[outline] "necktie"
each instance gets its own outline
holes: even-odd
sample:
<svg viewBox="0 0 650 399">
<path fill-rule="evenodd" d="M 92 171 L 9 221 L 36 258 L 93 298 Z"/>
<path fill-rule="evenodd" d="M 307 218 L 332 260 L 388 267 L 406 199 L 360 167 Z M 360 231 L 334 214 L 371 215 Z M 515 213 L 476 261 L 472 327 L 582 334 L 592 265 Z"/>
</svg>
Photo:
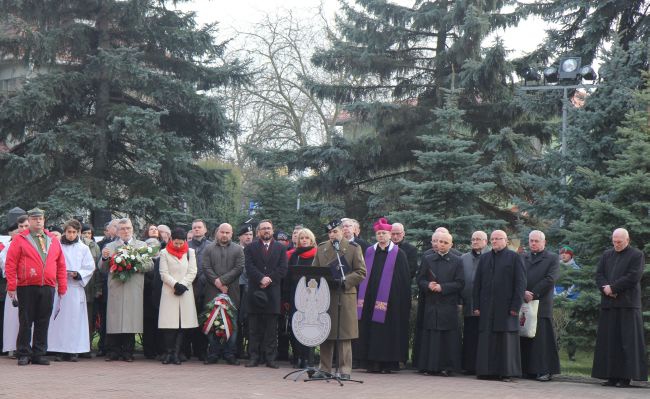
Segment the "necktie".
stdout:
<svg viewBox="0 0 650 399">
<path fill-rule="evenodd" d="M 43 234 L 38 234 L 37 236 L 39 243 L 39 244 L 41 248 L 44 253 L 46 252 L 46 242 L 44 237 Z"/>
<path fill-rule="evenodd" d="M 124 241 L 123 245 L 126 246 L 128 246 L 128 241 Z"/>
<path fill-rule="evenodd" d="M 269 248 L 269 244 L 267 243 L 265 243 L 264 246 L 265 253 L 268 253 Z"/>
</svg>

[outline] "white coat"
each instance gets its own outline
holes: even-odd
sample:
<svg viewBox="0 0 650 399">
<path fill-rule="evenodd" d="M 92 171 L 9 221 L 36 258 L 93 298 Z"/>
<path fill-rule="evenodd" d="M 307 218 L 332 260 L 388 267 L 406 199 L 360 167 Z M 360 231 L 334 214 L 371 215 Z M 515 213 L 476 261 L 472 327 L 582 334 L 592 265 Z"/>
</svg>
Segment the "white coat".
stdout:
<svg viewBox="0 0 650 399">
<path fill-rule="evenodd" d="M 191 328 L 198 327 L 198 322 L 192 286 L 192 283 L 196 276 L 197 270 L 195 251 L 190 248 L 186 254 L 180 259 L 164 250 L 160 251 L 160 273 L 163 284 L 160 303 L 159 314 L 158 327 L 165 329 Z M 188 288 L 186 292 L 180 296 L 174 295 L 174 287 L 177 282 Z"/>
</svg>

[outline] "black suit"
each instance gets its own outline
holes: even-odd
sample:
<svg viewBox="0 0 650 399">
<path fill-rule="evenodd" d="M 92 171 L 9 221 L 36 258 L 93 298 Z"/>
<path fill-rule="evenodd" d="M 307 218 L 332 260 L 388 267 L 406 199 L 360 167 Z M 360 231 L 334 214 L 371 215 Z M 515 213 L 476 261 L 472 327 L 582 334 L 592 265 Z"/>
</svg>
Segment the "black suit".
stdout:
<svg viewBox="0 0 650 399">
<path fill-rule="evenodd" d="M 407 257 L 407 261 L 409 265 L 409 269 L 411 278 L 416 277 L 418 269 L 418 251 L 416 247 L 406 241 L 402 240 L 400 243 L 396 243 L 405 253 Z"/>
<path fill-rule="evenodd" d="M 523 374 L 535 375 L 552 374 L 560 374 L 560 368 L 559 357 L 553 325 L 553 307 L 554 285 L 559 276 L 559 256 L 546 250 L 536 253 L 526 253 L 522 257 L 526 271 L 527 285 L 526 290 L 532 292 L 534 300 L 539 300 L 538 316 L 536 333 L 534 338 L 520 338 L 522 370 Z"/>
<path fill-rule="evenodd" d="M 264 352 L 267 363 L 275 360 L 277 349 L 277 326 L 281 303 L 281 281 L 287 272 L 287 266 L 286 247 L 272 239 L 267 252 L 261 240 L 257 240 L 244 248 L 245 258 L 245 268 L 249 283 L 247 296 L 250 342 L 250 356 L 252 361 L 258 361 L 260 357 L 260 352 Z M 261 280 L 265 277 L 269 277 L 272 281 L 268 287 L 264 288 L 260 287 Z M 266 304 L 259 302 L 257 291 L 266 294 Z"/>
</svg>

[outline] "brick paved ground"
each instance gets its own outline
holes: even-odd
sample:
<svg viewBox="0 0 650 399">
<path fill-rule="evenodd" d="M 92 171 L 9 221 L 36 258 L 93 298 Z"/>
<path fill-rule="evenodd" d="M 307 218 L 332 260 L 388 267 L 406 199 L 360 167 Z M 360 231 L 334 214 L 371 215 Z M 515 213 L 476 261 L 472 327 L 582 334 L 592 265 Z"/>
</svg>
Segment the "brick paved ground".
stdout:
<svg viewBox="0 0 650 399">
<path fill-rule="evenodd" d="M 585 379 L 581 382 L 561 377 L 549 383 L 521 380 L 511 383 L 491 381 L 481 381 L 471 377 L 460 376 L 447 378 L 420 375 L 412 371 L 404 371 L 390 375 L 375 375 L 355 370 L 353 376 L 364 380 L 363 384 L 346 383 L 342 388 L 333 382 L 308 382 L 283 380 L 283 376 L 291 370 L 286 363 L 277 371 L 265 367 L 247 368 L 222 364 L 206 366 L 196 360 L 179 366 L 167 365 L 137 357 L 135 363 L 107 362 L 100 358 L 90 360 L 84 359 L 77 363 L 53 363 L 49 366 L 36 366 L 18 367 L 14 359 L 0 357 L 0 398 L 78 398 L 84 396 L 92 398 L 155 398 L 162 397 L 175 399 L 200 398 L 350 398 L 358 399 L 376 398 L 454 398 L 501 398 L 533 399 L 572 398 L 650 398 L 650 385 L 644 382 L 642 388 L 621 389 L 601 387 L 596 380 Z"/>
</svg>

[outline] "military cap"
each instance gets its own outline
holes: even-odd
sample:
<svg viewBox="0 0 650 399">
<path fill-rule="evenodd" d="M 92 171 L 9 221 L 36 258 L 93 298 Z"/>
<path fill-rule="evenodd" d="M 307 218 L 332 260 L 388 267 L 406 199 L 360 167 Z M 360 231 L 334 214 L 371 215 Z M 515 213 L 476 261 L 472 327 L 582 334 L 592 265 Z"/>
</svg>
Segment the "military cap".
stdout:
<svg viewBox="0 0 650 399">
<path fill-rule="evenodd" d="M 27 212 L 28 216 L 31 217 L 44 216 L 44 211 L 41 209 L 37 207 L 32 209 Z"/>
</svg>

